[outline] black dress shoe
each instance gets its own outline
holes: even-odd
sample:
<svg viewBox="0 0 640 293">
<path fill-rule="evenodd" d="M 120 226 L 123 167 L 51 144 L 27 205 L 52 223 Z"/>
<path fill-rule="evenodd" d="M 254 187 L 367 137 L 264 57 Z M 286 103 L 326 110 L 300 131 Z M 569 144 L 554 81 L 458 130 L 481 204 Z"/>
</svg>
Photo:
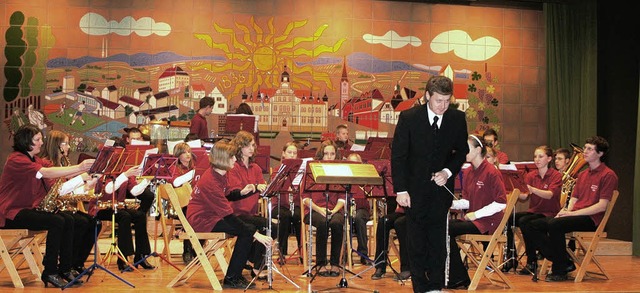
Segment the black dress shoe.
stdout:
<svg viewBox="0 0 640 293">
<path fill-rule="evenodd" d="M 119 271 L 124 272 L 128 272 L 132 271 L 132 268 L 125 262 L 120 259 L 118 259 L 117 262 L 117 264 Z"/>
<path fill-rule="evenodd" d="M 70 270 L 69 272 L 61 273 L 60 275 L 63 279 L 69 283 L 74 280 L 77 276 L 78 275 L 74 275 Z M 73 283 L 79 285 L 84 283 L 82 280 L 78 279 Z"/>
<path fill-rule="evenodd" d="M 576 270 L 576 267 L 574 263 L 572 262 L 574 261 L 570 261 L 570 266 L 569 264 L 565 270 L 567 273 L 572 272 Z"/>
<path fill-rule="evenodd" d="M 157 268 L 146 261 L 148 260 L 142 260 L 142 261 L 135 265 L 137 269 L 140 265 L 143 269 L 150 270 Z"/>
<path fill-rule="evenodd" d="M 565 281 L 569 278 L 568 277 L 566 273 L 560 274 L 550 273 L 552 274 L 548 274 L 545 279 L 546 282 L 560 282 Z"/>
<path fill-rule="evenodd" d="M 385 272 L 382 268 L 376 268 L 376 270 L 374 274 L 371 277 L 372 280 L 378 280 L 382 278 L 384 276 Z"/>
<path fill-rule="evenodd" d="M 470 280 L 466 279 L 468 280 L 463 280 L 449 283 L 445 288 L 448 289 L 467 289 L 470 284 Z"/>
<path fill-rule="evenodd" d="M 253 282 L 250 286 L 249 283 L 245 278 L 241 276 L 239 277 L 225 277 L 222 284 L 223 288 L 234 289 L 244 289 L 248 287 L 249 285 L 248 289 L 252 289 L 256 287 L 256 286 Z"/>
<path fill-rule="evenodd" d="M 65 287 L 68 283 L 67 281 L 62 278 L 59 274 L 52 274 L 48 275 L 42 275 L 40 279 L 44 282 L 45 288 L 50 284 L 57 288 L 61 288 Z"/>
</svg>

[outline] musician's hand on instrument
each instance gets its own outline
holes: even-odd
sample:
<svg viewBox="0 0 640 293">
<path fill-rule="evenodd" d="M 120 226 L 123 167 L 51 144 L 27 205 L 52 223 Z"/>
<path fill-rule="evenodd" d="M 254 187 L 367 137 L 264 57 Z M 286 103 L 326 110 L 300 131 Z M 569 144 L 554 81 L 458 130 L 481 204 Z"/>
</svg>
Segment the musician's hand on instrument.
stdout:
<svg viewBox="0 0 640 293">
<path fill-rule="evenodd" d="M 241 190 L 241 194 L 244 195 L 246 195 L 252 193 L 256 191 L 256 186 L 253 184 L 248 184 Z"/>
<path fill-rule="evenodd" d="M 263 192 L 266 190 L 267 185 L 265 184 L 257 184 L 256 187 L 258 191 Z"/>
<path fill-rule="evenodd" d="M 272 246 L 273 244 L 274 243 L 272 238 L 266 235 L 261 234 L 257 232 L 255 232 L 253 236 L 254 239 L 262 244 L 266 247 L 268 246 Z"/>
<path fill-rule="evenodd" d="M 448 177 L 447 173 L 443 171 L 438 171 L 440 172 L 433 173 L 431 179 L 433 181 L 439 186 L 442 186 L 446 184 Z"/>
<path fill-rule="evenodd" d="M 410 196 L 408 193 L 399 193 L 397 196 L 396 200 L 399 205 L 405 207 L 411 207 L 411 203 Z"/>
<path fill-rule="evenodd" d="M 84 159 L 80 164 L 80 169 L 83 171 L 88 171 L 91 167 L 95 161 L 95 159 Z"/>
<path fill-rule="evenodd" d="M 464 219 L 470 221 L 475 221 L 477 219 L 475 215 L 475 212 L 472 212 L 465 214 Z"/>
</svg>

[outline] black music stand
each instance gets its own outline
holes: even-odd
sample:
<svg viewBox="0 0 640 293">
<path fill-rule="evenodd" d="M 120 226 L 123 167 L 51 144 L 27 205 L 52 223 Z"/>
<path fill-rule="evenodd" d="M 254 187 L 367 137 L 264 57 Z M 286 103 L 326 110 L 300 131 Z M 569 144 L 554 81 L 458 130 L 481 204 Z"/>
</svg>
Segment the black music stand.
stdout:
<svg viewBox="0 0 640 293">
<path fill-rule="evenodd" d="M 316 184 L 337 184 L 344 187 L 345 197 L 345 201 L 348 201 L 349 193 L 352 184 L 359 185 L 379 185 L 383 183 L 382 179 L 378 174 L 373 165 L 347 161 L 331 162 L 324 161 L 322 162 L 310 162 L 309 167 L 313 175 L 313 179 Z M 340 288 L 350 288 L 345 275 L 347 271 L 345 262 L 347 258 L 342 258 L 342 277 L 337 287 Z M 343 232 L 343 249 L 346 253 L 347 248 L 348 234 L 346 226 Z M 378 293 L 378 290 L 370 290 L 362 288 L 350 287 L 353 289 Z M 348 213 L 345 208 L 344 214 L 345 227 L 348 223 Z M 336 289 L 334 288 L 321 289 L 313 292 L 326 291 Z M 355 275 L 354 273 L 349 271 L 351 274 Z"/>
<path fill-rule="evenodd" d="M 372 151 L 376 153 L 376 159 L 391 159 L 391 147 L 393 138 L 372 137 L 369 137 L 365 146 L 365 151 Z"/>
<path fill-rule="evenodd" d="M 160 214 L 161 225 L 163 229 L 164 244 L 169 246 L 169 236 L 165 233 L 166 219 L 157 187 L 159 184 L 163 184 L 174 177 L 175 166 L 178 160 L 179 159 L 171 155 L 163 154 L 151 154 L 144 158 L 143 166 L 142 177 L 151 177 L 152 191 L 154 192 L 158 209 Z M 182 271 L 178 267 L 169 260 L 170 255 L 166 256 L 157 252 L 157 236 L 154 236 L 154 251 L 150 254 L 143 257 L 133 264 L 136 266 L 148 259 L 150 257 L 158 257 L 179 271 Z M 157 224 L 156 227 L 156 231 L 155 235 L 157 235 Z"/>
<path fill-rule="evenodd" d="M 388 159 L 378 159 L 367 161 L 367 163 L 372 164 L 382 179 L 382 185 L 366 185 L 362 188 L 367 198 L 382 199 L 384 203 L 384 215 L 378 218 L 383 218 L 388 215 L 388 203 L 390 197 L 397 197 L 393 190 L 392 174 L 390 160 Z M 375 268 L 378 264 L 385 263 L 388 265 L 398 280 L 399 280 L 403 286 L 405 281 L 400 278 L 400 273 L 393 267 L 388 254 L 388 245 L 379 256 L 377 254 L 371 262 L 371 266 L 357 274 L 360 275 L 369 270 Z M 386 238 L 388 233 L 383 233 L 383 242 L 387 243 Z M 373 209 L 377 209 L 376 205 Z"/>
<path fill-rule="evenodd" d="M 272 197 L 277 196 L 278 200 L 280 199 L 280 192 L 284 189 L 288 191 L 289 187 L 293 179 L 290 174 L 296 174 L 303 160 L 284 160 L 281 165 L 274 178 L 267 186 L 264 192 L 260 196 L 267 199 L 267 211 L 268 215 L 267 220 L 268 221 L 266 234 L 271 236 L 272 230 Z M 268 285 L 268 289 L 273 289 L 273 273 L 274 271 L 298 289 L 301 287 L 295 283 L 295 282 L 280 272 L 273 263 L 273 246 L 266 246 L 265 260 L 255 277 L 251 280 L 245 289 L 245 292 L 255 281 L 266 267 L 268 272 L 267 277 Z M 280 224 L 279 217 L 278 219 L 278 224 Z"/>
</svg>

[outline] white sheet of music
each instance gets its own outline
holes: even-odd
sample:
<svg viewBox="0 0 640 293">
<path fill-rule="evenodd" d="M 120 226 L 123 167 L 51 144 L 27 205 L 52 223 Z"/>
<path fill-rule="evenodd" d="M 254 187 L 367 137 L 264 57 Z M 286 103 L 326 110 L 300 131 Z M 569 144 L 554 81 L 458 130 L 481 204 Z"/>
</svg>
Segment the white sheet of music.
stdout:
<svg viewBox="0 0 640 293">
<path fill-rule="evenodd" d="M 296 175 L 296 176 L 292 182 L 292 185 L 297 186 L 299 186 L 303 177 L 304 173 L 305 173 L 306 169 L 307 162 L 313 160 L 313 158 L 303 158 L 302 161 L 301 165 Z"/>
</svg>

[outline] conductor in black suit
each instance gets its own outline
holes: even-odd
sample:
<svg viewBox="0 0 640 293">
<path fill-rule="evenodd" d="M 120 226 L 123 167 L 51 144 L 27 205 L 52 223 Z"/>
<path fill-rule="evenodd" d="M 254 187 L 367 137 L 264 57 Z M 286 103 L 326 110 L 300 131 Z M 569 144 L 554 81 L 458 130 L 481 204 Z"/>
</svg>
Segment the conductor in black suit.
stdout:
<svg viewBox="0 0 640 293">
<path fill-rule="evenodd" d="M 414 293 L 440 290 L 444 287 L 446 251 L 446 232 L 447 214 L 453 198 L 444 185 L 453 190 L 455 175 L 459 172 L 468 152 L 467 137 L 467 127 L 464 112 L 449 108 L 450 102 L 453 91 L 453 82 L 446 76 L 433 76 L 427 82 L 425 96 L 427 103 L 401 112 L 394 134 L 392 149 L 392 171 L 394 190 L 397 194 L 397 203 L 406 208 L 408 236 L 411 274 Z"/>
</svg>

